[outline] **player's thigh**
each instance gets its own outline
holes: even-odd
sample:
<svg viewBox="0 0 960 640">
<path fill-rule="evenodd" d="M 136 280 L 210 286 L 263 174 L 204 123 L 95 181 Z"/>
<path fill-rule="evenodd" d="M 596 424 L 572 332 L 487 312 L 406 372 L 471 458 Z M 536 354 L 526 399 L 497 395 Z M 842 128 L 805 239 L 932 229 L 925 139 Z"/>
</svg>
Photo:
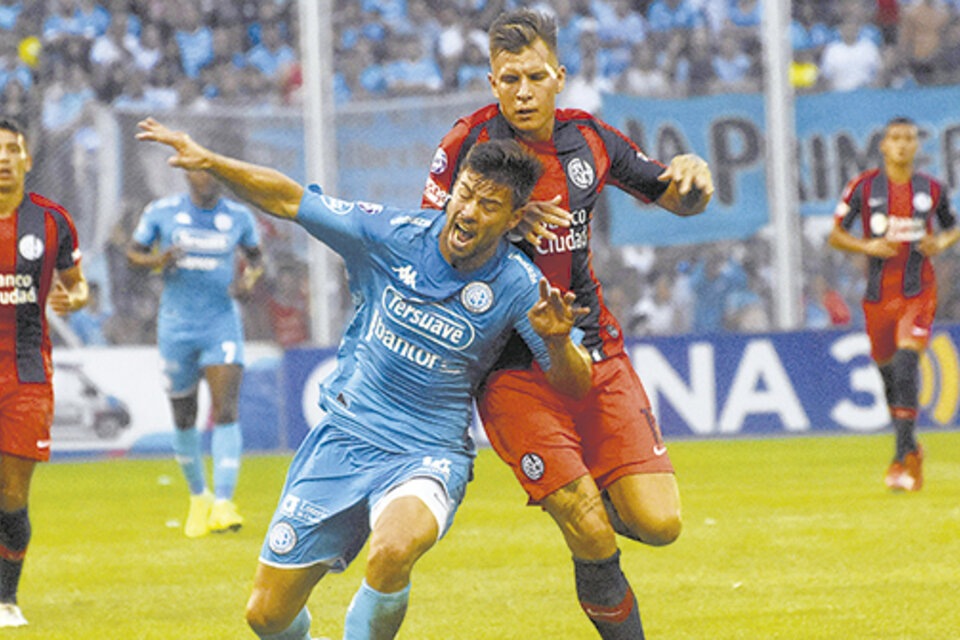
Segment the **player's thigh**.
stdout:
<svg viewBox="0 0 960 640">
<path fill-rule="evenodd" d="M 409 574 L 417 560 L 432 547 L 437 540 L 440 532 L 437 518 L 428 506 L 427 501 L 437 499 L 428 494 L 439 492 L 442 498 L 443 490 L 432 479 L 420 478 L 404 483 L 408 485 L 425 484 L 433 487 L 426 486 L 420 489 L 430 497 L 422 497 L 412 488 L 404 495 L 397 495 L 389 500 L 376 515 L 370 514 L 374 523 L 370 537 L 366 571 L 367 580 L 371 587 L 378 591 L 390 593 L 403 589 L 409 580 Z"/>
<path fill-rule="evenodd" d="M 601 490 L 622 477 L 633 474 L 672 473 L 673 467 L 659 427 L 642 384 L 626 355 L 619 355 L 595 364 L 594 385 L 577 417 L 576 431 L 581 436 L 584 461 Z"/>
<path fill-rule="evenodd" d="M 896 325 L 896 345 L 898 349 L 905 348 L 913 349 L 922 352 L 929 342 L 937 304 L 936 296 L 934 291 L 926 291 L 918 296 L 905 300 Z"/>
<path fill-rule="evenodd" d="M 49 461 L 51 444 L 50 435 L 54 407 L 52 385 L 37 383 L 23 384 L 16 380 L 6 378 L 0 381 L 0 452 L 34 461 Z"/>
<path fill-rule="evenodd" d="M 617 479 L 607 489 L 611 500 L 624 523 L 644 541 L 650 544 L 667 544 L 676 539 L 680 532 L 681 522 L 681 506 L 679 490 L 676 476 L 672 473 L 653 473 L 649 474 L 631 474 Z"/>
<path fill-rule="evenodd" d="M 575 557 L 596 560 L 609 557 L 616 551 L 616 541 L 614 532 L 609 523 L 599 490 L 590 474 L 586 473 L 566 485 L 544 497 L 542 501 L 543 508 L 554 520 L 560 529 L 569 548 Z"/>
<path fill-rule="evenodd" d="M 888 362 L 893 356 L 897 348 L 896 342 L 897 330 L 897 325 L 900 318 L 900 310 L 895 300 L 886 302 L 864 302 L 863 306 L 865 321 L 865 329 L 871 345 L 871 356 L 874 361 L 880 364 Z"/>
<path fill-rule="evenodd" d="M 200 352 L 196 336 L 170 328 L 160 326 L 158 330 L 158 347 L 166 391 L 171 398 L 187 397 L 195 393 L 200 377 L 202 373 L 199 360 Z"/>
<path fill-rule="evenodd" d="M 572 399 L 557 392 L 550 386 L 542 373 L 533 371 L 500 371 L 489 377 L 484 393 L 478 402 L 478 408 L 483 425 L 491 445 L 502 460 L 508 464 L 534 504 L 588 472 L 582 458 L 580 437 L 574 426 L 574 412 L 571 406 Z"/>
</svg>

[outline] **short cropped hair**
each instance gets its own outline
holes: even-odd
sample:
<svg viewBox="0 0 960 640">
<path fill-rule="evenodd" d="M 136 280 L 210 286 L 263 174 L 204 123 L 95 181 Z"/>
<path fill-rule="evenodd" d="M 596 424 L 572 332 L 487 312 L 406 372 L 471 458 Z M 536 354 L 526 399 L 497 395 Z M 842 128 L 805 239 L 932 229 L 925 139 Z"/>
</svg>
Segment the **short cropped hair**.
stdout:
<svg viewBox="0 0 960 640">
<path fill-rule="evenodd" d="M 26 129 L 16 118 L 0 114 L 0 130 L 6 130 L 18 135 L 22 135 L 26 140 Z"/>
<path fill-rule="evenodd" d="M 899 125 L 905 125 L 915 127 L 916 129 L 917 125 L 915 121 L 908 117 L 904 116 L 898 116 L 890 119 L 887 123 L 884 128 L 884 133 L 886 133 L 891 127 Z"/>
<path fill-rule="evenodd" d="M 502 51 L 518 53 L 525 48 L 531 46 L 539 39 L 543 41 L 552 54 L 557 55 L 558 38 L 557 33 L 557 21 L 553 16 L 528 9 L 521 9 L 502 13 L 495 19 L 489 30 L 489 51 L 491 61 Z"/>
<path fill-rule="evenodd" d="M 517 209 L 526 204 L 536 184 L 543 172 L 543 167 L 539 159 L 524 149 L 521 144 L 512 139 L 497 139 L 477 144 L 472 147 L 465 158 L 463 168 L 472 170 L 483 179 L 510 188 L 512 197 L 512 209 Z"/>
</svg>

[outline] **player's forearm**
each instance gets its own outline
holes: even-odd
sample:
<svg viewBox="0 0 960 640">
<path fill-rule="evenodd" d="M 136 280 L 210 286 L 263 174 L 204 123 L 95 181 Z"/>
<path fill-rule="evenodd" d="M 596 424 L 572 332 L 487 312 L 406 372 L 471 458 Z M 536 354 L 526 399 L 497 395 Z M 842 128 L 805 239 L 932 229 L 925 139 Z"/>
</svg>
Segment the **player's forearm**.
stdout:
<svg viewBox="0 0 960 640">
<path fill-rule="evenodd" d="M 691 187 L 686 194 L 680 194 L 676 181 L 673 181 L 657 201 L 658 205 L 674 214 L 685 217 L 699 214 L 705 210 L 712 197 L 712 192 L 705 191 L 696 187 Z"/>
<path fill-rule="evenodd" d="M 960 225 L 951 229 L 944 231 L 937 235 L 937 239 L 940 251 L 943 251 L 956 243 L 960 238 Z"/>
<path fill-rule="evenodd" d="M 546 373 L 547 381 L 560 392 L 579 399 L 584 397 L 588 392 L 592 383 L 592 362 L 584 349 L 574 344 L 567 336 L 565 339 L 548 341 L 547 344 L 551 367 Z"/>
<path fill-rule="evenodd" d="M 868 254 L 867 247 L 867 241 L 861 238 L 857 238 L 837 225 L 832 230 L 827 240 L 829 245 L 834 248 L 848 252 Z"/>
<path fill-rule="evenodd" d="M 304 191 L 301 185 L 279 171 L 214 153 L 210 157 L 207 170 L 239 196 L 267 213 L 283 218 L 295 218 Z"/>
</svg>

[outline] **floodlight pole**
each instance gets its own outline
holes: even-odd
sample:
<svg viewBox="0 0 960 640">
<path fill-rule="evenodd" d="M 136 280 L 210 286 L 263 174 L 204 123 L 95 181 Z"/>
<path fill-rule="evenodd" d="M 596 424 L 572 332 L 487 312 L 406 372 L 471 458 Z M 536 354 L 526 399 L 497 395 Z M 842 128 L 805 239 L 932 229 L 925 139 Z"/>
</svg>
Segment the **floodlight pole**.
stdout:
<svg viewBox="0 0 960 640">
<path fill-rule="evenodd" d="M 332 20 L 333 0 L 299 0 L 300 42 L 304 97 L 303 111 L 306 170 L 306 182 L 318 184 L 325 189 L 335 190 L 337 183 L 334 106 L 332 84 L 334 54 Z M 336 317 L 339 280 L 335 255 L 323 243 L 311 241 L 308 246 L 312 332 L 314 342 L 323 346 L 331 345 L 337 340 L 333 322 Z"/>
<path fill-rule="evenodd" d="M 763 3 L 763 44 L 765 91 L 767 182 L 768 199 L 774 233 L 773 255 L 775 272 L 774 320 L 779 330 L 797 329 L 802 323 L 801 255 L 802 245 L 802 230 L 799 223 L 798 182 L 793 91 L 788 79 L 788 71 L 792 55 L 789 33 L 790 0 L 768 0 Z"/>
</svg>

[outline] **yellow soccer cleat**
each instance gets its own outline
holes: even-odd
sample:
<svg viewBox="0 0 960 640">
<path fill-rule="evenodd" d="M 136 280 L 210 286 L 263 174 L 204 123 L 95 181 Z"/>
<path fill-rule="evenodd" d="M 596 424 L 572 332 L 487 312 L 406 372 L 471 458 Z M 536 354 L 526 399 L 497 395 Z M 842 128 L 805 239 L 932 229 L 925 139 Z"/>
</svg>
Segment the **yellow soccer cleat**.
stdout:
<svg viewBox="0 0 960 640">
<path fill-rule="evenodd" d="M 209 531 L 216 533 L 223 533 L 229 531 L 236 531 L 240 529 L 243 522 L 243 518 L 238 512 L 236 506 L 232 501 L 224 499 L 218 499 L 214 503 L 210 512 L 208 525 Z"/>
<path fill-rule="evenodd" d="M 209 490 L 205 490 L 202 494 L 196 495 L 192 495 L 190 499 L 190 506 L 184 530 L 185 535 L 189 538 L 196 538 L 206 535 L 209 531 L 209 527 L 208 523 L 213 502 L 213 497 Z"/>
</svg>

